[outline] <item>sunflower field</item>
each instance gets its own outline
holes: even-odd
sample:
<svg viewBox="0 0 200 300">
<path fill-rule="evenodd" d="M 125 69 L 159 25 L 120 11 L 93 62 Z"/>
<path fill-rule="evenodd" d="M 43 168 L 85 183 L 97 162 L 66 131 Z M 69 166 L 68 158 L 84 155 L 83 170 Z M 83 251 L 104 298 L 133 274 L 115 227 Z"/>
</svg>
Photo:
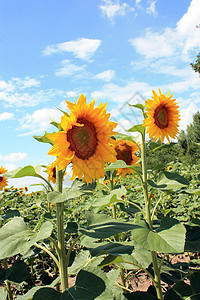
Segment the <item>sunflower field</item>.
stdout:
<svg viewBox="0 0 200 300">
<path fill-rule="evenodd" d="M 128 299 L 143 300 L 183 300 L 200 300 L 200 165 L 186 163 L 175 159 L 168 163 L 150 163 L 151 155 L 159 161 L 159 151 L 170 151 L 174 145 L 170 140 L 177 138 L 180 117 L 178 104 L 171 94 L 163 95 L 160 90 L 158 95 L 154 90 L 152 98 L 145 101 L 145 105 L 139 104 L 131 105 L 135 110 L 139 110 L 144 122 L 127 129 L 127 135 L 116 132 L 117 123 L 110 121 L 110 115 L 106 110 L 106 103 L 95 107 L 95 99 L 87 105 L 86 98 L 82 93 L 76 104 L 66 101 L 70 114 L 64 111 L 60 123 L 51 122 L 56 131 L 35 137 L 38 142 L 49 143 L 49 154 L 56 159 L 48 166 L 35 166 L 29 165 L 9 172 L 0 166 L 0 262 L 0 299 L 35 300 L 51 299 L 60 300 L 123 300 Z M 41 190 L 29 193 L 29 187 L 8 187 L 9 178 L 21 178 L 27 176 L 41 179 Z M 68 164 L 72 166 L 71 187 L 64 187 L 63 182 Z M 133 137 L 130 133 L 138 133 L 138 138 Z"/>
</svg>

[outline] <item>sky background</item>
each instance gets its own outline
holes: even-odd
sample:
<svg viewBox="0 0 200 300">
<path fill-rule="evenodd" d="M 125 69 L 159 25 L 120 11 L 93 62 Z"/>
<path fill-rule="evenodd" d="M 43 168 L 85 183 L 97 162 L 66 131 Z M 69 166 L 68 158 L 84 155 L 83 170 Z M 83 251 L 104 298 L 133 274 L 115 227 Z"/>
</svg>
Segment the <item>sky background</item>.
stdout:
<svg viewBox="0 0 200 300">
<path fill-rule="evenodd" d="M 108 102 L 107 108 L 111 115 L 111 119 L 118 122 L 118 131 L 123 132 L 140 121 L 136 114 L 126 103 L 143 103 L 145 99 L 150 98 L 154 89 L 157 93 L 159 88 L 164 93 L 172 92 L 180 107 L 181 118 L 180 129 L 185 130 L 192 119 L 194 113 L 200 109 L 200 79 L 198 74 L 191 69 L 190 63 L 195 61 L 200 49 L 200 28 L 195 27 L 200 23 L 200 0 L 59 0 L 0 0 L 0 155 L 1 165 L 11 170 L 21 166 L 43 164 L 48 164 L 53 161 L 53 157 L 47 155 L 50 145 L 37 142 L 32 135 L 43 135 L 45 131 L 51 132 L 55 129 L 49 123 L 51 119 L 60 121 L 61 113 L 56 107 L 66 110 L 65 100 L 72 101 L 78 98 L 81 93 L 86 95 L 88 102 L 95 98 L 97 104 Z M 29 185 L 33 178 L 10 180 L 10 185 L 20 186 Z"/>
</svg>

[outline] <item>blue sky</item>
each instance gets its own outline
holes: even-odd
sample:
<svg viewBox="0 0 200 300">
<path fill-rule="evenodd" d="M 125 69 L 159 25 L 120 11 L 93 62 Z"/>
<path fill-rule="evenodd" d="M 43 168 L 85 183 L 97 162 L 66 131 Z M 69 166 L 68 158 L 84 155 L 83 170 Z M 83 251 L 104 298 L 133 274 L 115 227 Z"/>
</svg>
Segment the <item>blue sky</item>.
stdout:
<svg viewBox="0 0 200 300">
<path fill-rule="evenodd" d="M 50 131 L 54 130 L 49 124 L 49 118 L 59 121 L 61 114 L 55 107 L 66 108 L 65 99 L 72 101 L 82 93 L 86 95 L 89 102 L 95 97 L 97 103 L 108 102 L 107 108 L 113 119 L 119 123 L 118 130 L 122 132 L 139 121 L 137 117 L 125 103 L 134 103 L 151 97 L 153 89 L 158 92 L 159 87 L 164 94 L 170 90 L 179 103 L 181 115 L 180 129 L 186 130 L 187 125 L 192 121 L 192 116 L 200 108 L 200 77 L 190 68 L 190 63 L 195 61 L 196 57 L 200 50 L 200 29 L 195 27 L 200 23 L 200 0 L 83 0 L 17 0 L 0 0 L 0 101 L 1 105 L 0 116 L 0 154 L 1 164 L 10 170 L 19 166 L 43 164 L 49 164 L 53 159 L 47 155 L 49 145 L 39 143 L 32 138 L 33 135 L 42 135 L 45 130 Z"/>
</svg>

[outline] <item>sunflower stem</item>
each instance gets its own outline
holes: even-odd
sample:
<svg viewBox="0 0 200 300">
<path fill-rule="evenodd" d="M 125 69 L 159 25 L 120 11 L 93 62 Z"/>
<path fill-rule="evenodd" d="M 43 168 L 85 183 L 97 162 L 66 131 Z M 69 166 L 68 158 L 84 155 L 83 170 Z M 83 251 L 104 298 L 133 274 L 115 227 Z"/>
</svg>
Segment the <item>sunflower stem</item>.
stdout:
<svg viewBox="0 0 200 300">
<path fill-rule="evenodd" d="M 152 227 L 153 220 L 151 217 L 150 209 L 151 211 L 150 202 L 150 198 L 148 197 L 147 178 L 146 151 L 145 134 L 145 130 L 142 135 L 142 145 L 141 149 L 142 167 L 142 171 L 143 185 L 142 183 L 143 189 L 145 203 L 146 215 L 146 221 L 148 224 L 150 229 L 152 230 L 153 226 Z M 156 290 L 158 299 L 161 300 L 163 300 L 162 288 L 161 286 L 160 271 L 158 265 L 157 256 L 157 252 L 155 251 L 151 251 L 152 259 L 153 263 L 154 275 L 154 283 Z"/>
<path fill-rule="evenodd" d="M 13 298 L 11 288 L 10 282 L 7 280 L 5 280 L 6 287 L 8 300 L 13 300 Z M 3 265 L 6 270 L 8 269 L 8 266 L 7 259 L 3 259 Z"/>
<path fill-rule="evenodd" d="M 68 288 L 68 270 L 66 264 L 66 259 L 65 244 L 64 225 L 64 204 L 63 202 L 61 203 L 56 203 L 56 208 L 57 228 L 58 250 L 59 266 L 59 270 L 61 281 L 61 288 L 63 292 Z M 63 175 L 63 171 L 58 171 L 57 169 L 56 174 L 56 191 L 61 192 L 62 194 Z"/>
<path fill-rule="evenodd" d="M 126 282 L 124 274 L 124 269 L 120 267 L 119 266 L 120 272 L 120 277 L 122 286 L 126 289 Z M 110 176 L 110 180 L 111 192 L 114 188 L 114 180 L 113 180 L 114 178 L 112 170 Z M 112 215 L 114 219 L 117 219 L 116 208 L 116 206 L 113 202 L 112 207 Z M 115 234 L 114 236 L 114 240 L 117 242 L 119 242 L 120 238 L 119 239 L 119 234 Z M 124 292 L 127 293 L 127 291 Z"/>
</svg>

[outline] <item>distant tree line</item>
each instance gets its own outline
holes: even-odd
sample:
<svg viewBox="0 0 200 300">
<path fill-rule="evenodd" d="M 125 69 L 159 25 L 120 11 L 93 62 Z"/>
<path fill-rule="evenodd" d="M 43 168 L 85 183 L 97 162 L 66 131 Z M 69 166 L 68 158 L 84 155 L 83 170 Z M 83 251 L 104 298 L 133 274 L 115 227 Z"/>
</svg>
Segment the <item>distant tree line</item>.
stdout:
<svg viewBox="0 0 200 300">
<path fill-rule="evenodd" d="M 187 164 L 200 164 L 200 115 L 199 111 L 193 115 L 193 123 L 187 126 L 186 132 L 182 130 L 179 135 L 177 143 L 173 144 L 170 148 L 163 148 L 155 150 L 155 148 L 161 146 L 160 142 L 154 143 L 150 139 L 147 145 L 147 160 L 148 168 L 150 169 L 159 164 L 167 164 L 174 161 L 174 162 L 178 161 Z"/>
</svg>

